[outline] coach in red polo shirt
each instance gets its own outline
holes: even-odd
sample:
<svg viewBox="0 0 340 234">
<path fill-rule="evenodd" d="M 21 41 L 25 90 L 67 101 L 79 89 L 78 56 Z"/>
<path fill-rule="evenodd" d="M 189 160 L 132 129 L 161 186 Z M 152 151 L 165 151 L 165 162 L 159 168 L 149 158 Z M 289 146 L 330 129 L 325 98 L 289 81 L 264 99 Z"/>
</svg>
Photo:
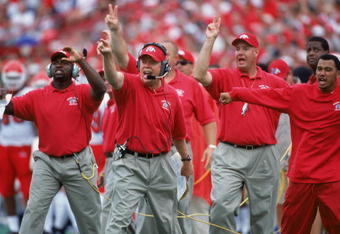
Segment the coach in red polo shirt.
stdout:
<svg viewBox="0 0 340 234">
<path fill-rule="evenodd" d="M 242 198 L 242 186 L 246 186 L 250 202 L 251 222 L 251 231 L 255 234 L 261 234 L 272 233 L 274 229 L 275 213 L 279 168 L 279 160 L 275 158 L 274 153 L 276 141 L 275 134 L 279 117 L 279 112 L 263 107 L 242 102 L 236 102 L 226 106 L 220 106 L 220 124 L 219 145 L 213 154 L 212 171 L 212 183 L 213 187 L 211 197 L 213 202 L 210 215 L 211 222 L 233 230 L 236 228 L 234 216 L 238 209 Z M 194 77 L 202 83 L 214 99 L 218 100 L 221 92 L 229 90 L 233 87 L 263 88 L 268 87 L 278 88 L 287 86 L 285 82 L 271 74 L 264 72 L 260 67 L 256 66 L 256 61 L 259 50 L 259 45 L 255 36 L 248 33 L 239 34 L 231 43 L 235 48 L 236 69 L 228 69 L 224 68 L 208 70 L 209 61 L 214 42 L 219 33 L 220 19 L 216 18 L 213 23 L 209 24 L 206 31 L 206 38 L 194 67 Z M 210 234 L 225 233 L 222 229 L 210 226 Z"/>
<path fill-rule="evenodd" d="M 105 233 L 116 234 L 126 233 L 128 225 L 131 221 L 131 216 L 136 209 L 141 199 L 145 197 L 152 209 L 155 219 L 158 233 L 175 233 L 177 183 L 175 172 L 171 167 L 169 151 L 173 142 L 183 160 L 182 176 L 191 176 L 193 171 L 191 159 L 187 152 L 185 143 L 186 131 L 182 107 L 177 92 L 162 79 L 168 71 L 168 66 L 166 58 L 167 51 L 162 45 L 155 43 L 150 43 L 143 46 L 138 58 L 139 74 L 132 74 L 117 72 L 109 40 L 102 38 L 97 48 L 103 56 L 105 76 L 113 88 L 119 115 L 119 127 L 116 136 L 117 147 L 113 156 L 112 170 L 115 178 L 113 195 L 111 198 L 113 202 Z"/>
<path fill-rule="evenodd" d="M 88 145 L 91 137 L 90 126 L 93 112 L 98 108 L 106 89 L 103 81 L 99 75 L 78 52 L 71 48 L 63 48 L 65 50 L 54 52 L 51 57 L 51 63 L 47 68 L 47 73 L 53 80 L 50 85 L 30 92 L 23 96 L 13 98 L 11 102 L 6 106 L 5 113 L 16 116 L 22 119 L 33 121 L 38 128 L 39 142 L 39 150 L 34 152 L 33 156 L 35 160 L 28 204 L 23 219 L 19 234 L 34 234 L 43 232 L 43 226 L 51 201 L 60 188 L 64 186 L 69 201 L 77 221 L 80 233 L 100 233 L 100 212 L 101 208 L 99 194 L 95 191 L 97 175 L 95 163 L 92 152 Z M 75 85 L 71 78 L 78 76 L 79 70 L 78 64 L 82 69 L 90 85 Z"/>
<path fill-rule="evenodd" d="M 325 54 L 319 57 L 316 69 L 317 84 L 296 85 L 281 89 L 257 89 L 251 90 L 244 88 L 234 88 L 230 93 L 221 93 L 221 103 L 228 103 L 232 101 L 247 101 L 275 109 L 289 114 L 291 121 L 292 143 L 292 153 L 289 165 L 288 176 L 290 180 L 285 199 L 282 222 L 282 233 L 286 234 L 295 233 L 310 233 L 317 209 L 319 209 L 322 221 L 327 233 L 334 234 L 340 233 L 340 199 L 339 195 L 340 189 L 340 140 L 339 136 L 340 128 L 340 85 L 338 76 L 340 72 L 340 61 L 335 55 Z"/>
</svg>

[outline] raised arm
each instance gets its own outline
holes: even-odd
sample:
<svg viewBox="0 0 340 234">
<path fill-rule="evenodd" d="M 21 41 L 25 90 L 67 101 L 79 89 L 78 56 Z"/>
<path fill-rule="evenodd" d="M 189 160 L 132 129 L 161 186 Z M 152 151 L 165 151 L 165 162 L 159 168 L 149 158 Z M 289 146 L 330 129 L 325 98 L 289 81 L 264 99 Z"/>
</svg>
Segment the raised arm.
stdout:
<svg viewBox="0 0 340 234">
<path fill-rule="evenodd" d="M 83 71 L 91 87 L 91 96 L 96 100 L 101 100 L 105 94 L 106 90 L 105 84 L 103 80 L 95 69 L 91 67 L 84 57 L 77 51 L 74 49 L 70 47 L 65 47 L 63 50 L 70 53 L 70 57 L 62 59 L 65 60 L 72 62 L 77 63 Z"/>
<path fill-rule="evenodd" d="M 126 42 L 123 36 L 123 33 L 119 24 L 118 11 L 118 7 L 119 6 L 115 5 L 114 9 L 111 4 L 109 4 L 109 14 L 107 14 L 105 18 L 105 22 L 107 25 L 110 31 L 110 42 L 112 51 L 117 60 L 117 65 L 118 63 L 119 67 L 124 69 L 127 68 L 129 60 L 127 43 Z"/>
<path fill-rule="evenodd" d="M 233 101 L 242 101 L 263 106 L 277 110 L 286 114 L 289 110 L 292 99 L 293 94 L 292 93 L 292 87 L 282 88 L 257 89 L 243 88 L 239 87 L 237 88 L 233 88 L 231 92 L 221 92 L 219 101 L 223 104 L 227 104 Z"/>
<path fill-rule="evenodd" d="M 205 86 L 207 86 L 211 83 L 212 79 L 210 72 L 208 72 L 208 70 L 211 54 L 213 47 L 215 41 L 218 35 L 220 27 L 221 20 L 220 17 L 215 17 L 217 18 L 214 18 L 213 22 L 208 25 L 206 31 L 206 38 L 201 49 L 193 70 L 193 75 L 196 80 L 201 83 Z"/>
<path fill-rule="evenodd" d="M 114 62 L 114 57 L 109 43 L 109 39 L 101 39 L 98 43 L 97 49 L 101 54 L 103 58 L 104 69 L 105 79 L 112 85 L 113 89 L 118 90 L 123 86 L 124 76 L 123 74 L 117 71 L 116 66 Z"/>
</svg>

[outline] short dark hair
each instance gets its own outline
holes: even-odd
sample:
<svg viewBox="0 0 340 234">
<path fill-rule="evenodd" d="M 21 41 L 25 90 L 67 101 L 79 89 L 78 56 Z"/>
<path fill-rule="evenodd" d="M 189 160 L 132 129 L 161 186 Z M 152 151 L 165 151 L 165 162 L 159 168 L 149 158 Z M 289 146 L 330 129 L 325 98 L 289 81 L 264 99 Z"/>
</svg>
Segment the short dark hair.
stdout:
<svg viewBox="0 0 340 234">
<path fill-rule="evenodd" d="M 312 36 L 314 37 L 310 37 L 308 40 L 308 42 L 315 41 L 320 42 L 323 49 L 327 51 L 329 51 L 330 50 L 328 42 L 325 38 L 317 36 Z"/>
<path fill-rule="evenodd" d="M 323 54 L 325 55 L 321 55 L 318 59 L 318 63 L 320 59 L 325 60 L 333 60 L 335 64 L 338 71 L 340 70 L 340 62 L 337 56 L 336 56 L 332 54 Z"/>
</svg>

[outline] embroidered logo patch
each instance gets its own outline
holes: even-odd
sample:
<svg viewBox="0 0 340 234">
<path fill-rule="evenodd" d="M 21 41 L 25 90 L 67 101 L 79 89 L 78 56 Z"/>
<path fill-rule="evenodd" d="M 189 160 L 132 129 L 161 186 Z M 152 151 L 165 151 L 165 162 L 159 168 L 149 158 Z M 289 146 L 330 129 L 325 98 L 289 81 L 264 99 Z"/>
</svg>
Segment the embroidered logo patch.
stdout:
<svg viewBox="0 0 340 234">
<path fill-rule="evenodd" d="M 183 97 L 184 93 L 184 90 L 178 89 L 176 89 L 177 95 L 181 97 Z"/>
<path fill-rule="evenodd" d="M 266 89 L 271 88 L 269 86 L 265 85 L 259 85 L 258 87 L 261 89 Z"/>
<path fill-rule="evenodd" d="M 78 105 L 78 101 L 76 97 L 71 97 L 67 98 L 67 100 L 68 101 L 70 106 Z"/>
<path fill-rule="evenodd" d="M 170 103 L 166 100 L 161 100 L 162 106 L 162 108 L 169 111 L 170 105 Z"/>
<path fill-rule="evenodd" d="M 241 39 L 248 39 L 249 38 L 248 35 L 244 34 L 243 34 L 238 37 Z"/>
<path fill-rule="evenodd" d="M 151 47 L 147 47 L 145 51 L 148 52 L 156 52 L 155 48 L 150 46 Z"/>
</svg>

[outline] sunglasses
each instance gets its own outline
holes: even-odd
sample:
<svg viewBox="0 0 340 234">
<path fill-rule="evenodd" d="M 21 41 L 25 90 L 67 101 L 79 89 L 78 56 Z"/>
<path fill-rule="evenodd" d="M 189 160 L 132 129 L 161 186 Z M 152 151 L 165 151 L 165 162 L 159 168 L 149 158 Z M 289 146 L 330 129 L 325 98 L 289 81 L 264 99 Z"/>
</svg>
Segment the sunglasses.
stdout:
<svg viewBox="0 0 340 234">
<path fill-rule="evenodd" d="M 177 65 L 179 65 L 179 64 L 183 66 L 188 64 L 192 64 L 192 63 L 186 60 L 181 60 L 177 62 Z"/>
</svg>

